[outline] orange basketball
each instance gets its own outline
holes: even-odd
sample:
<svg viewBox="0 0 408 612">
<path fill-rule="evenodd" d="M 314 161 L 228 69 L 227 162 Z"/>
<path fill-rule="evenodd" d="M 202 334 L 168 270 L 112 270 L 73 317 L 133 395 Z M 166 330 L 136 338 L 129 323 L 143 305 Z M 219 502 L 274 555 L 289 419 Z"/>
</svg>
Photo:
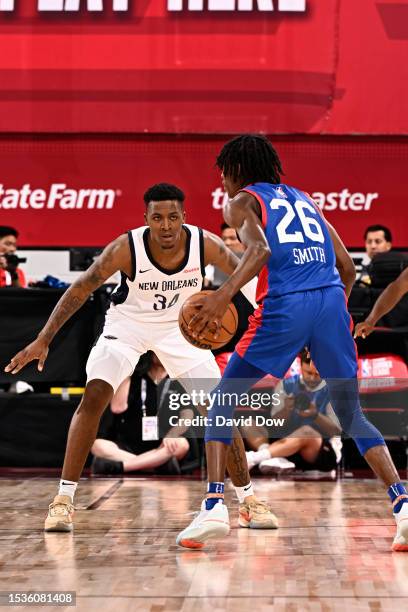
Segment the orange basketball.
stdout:
<svg viewBox="0 0 408 612">
<path fill-rule="evenodd" d="M 207 350 L 220 348 L 224 345 L 233 337 L 236 332 L 238 324 L 238 313 L 233 303 L 230 303 L 227 310 L 224 315 L 222 321 L 222 325 L 217 338 L 215 339 L 213 334 L 207 330 L 204 334 L 204 338 L 195 338 L 190 335 L 190 331 L 188 325 L 194 315 L 199 312 L 195 304 L 196 301 L 204 295 L 210 295 L 214 292 L 207 290 L 191 295 L 183 304 L 179 313 L 179 325 L 181 332 L 186 340 L 196 347 Z"/>
</svg>

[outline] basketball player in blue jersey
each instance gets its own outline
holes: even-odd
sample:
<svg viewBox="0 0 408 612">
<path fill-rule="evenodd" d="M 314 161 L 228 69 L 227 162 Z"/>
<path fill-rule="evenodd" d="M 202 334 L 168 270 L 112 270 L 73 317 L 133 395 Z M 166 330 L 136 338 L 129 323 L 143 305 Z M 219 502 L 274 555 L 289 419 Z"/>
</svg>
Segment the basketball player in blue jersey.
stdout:
<svg viewBox="0 0 408 612">
<path fill-rule="evenodd" d="M 220 380 L 220 372 L 212 353 L 197 348 L 184 339 L 177 324 L 180 306 L 189 296 L 201 290 L 206 264 L 214 264 L 227 274 L 231 274 L 240 261 L 224 244 L 220 238 L 195 226 L 185 224 L 184 195 L 176 186 L 162 183 L 152 186 L 144 195 L 146 225 L 135 229 L 121 236 L 108 245 L 98 259 L 65 292 L 36 339 L 11 359 L 5 370 L 15 374 L 31 361 L 38 360 L 38 370 L 43 370 L 50 343 L 63 324 L 74 314 L 93 292 L 117 272 L 121 271 L 121 282 L 112 294 L 112 302 L 106 314 L 104 330 L 90 353 L 87 364 L 87 384 L 80 404 L 71 421 L 62 475 L 57 496 L 51 504 L 45 523 L 45 531 L 73 531 L 73 500 L 75 491 L 87 457 L 94 442 L 101 416 L 121 383 L 131 375 L 142 354 L 153 349 L 171 377 L 180 379 L 187 391 L 204 386 L 206 379 L 210 387 L 207 392 Z M 277 528 L 277 521 L 269 506 L 255 498 L 250 480 L 242 438 L 236 438 L 228 454 L 227 467 L 240 502 L 239 523 L 242 527 L 263 528 Z M 255 304 L 255 290 L 248 286 L 242 292 Z"/>
<path fill-rule="evenodd" d="M 219 326 L 230 299 L 242 286 L 259 273 L 257 299 L 259 306 L 250 320 L 249 328 L 238 344 L 214 393 L 215 403 L 208 415 L 209 419 L 206 435 L 206 447 L 209 476 L 208 491 L 199 515 L 176 539 L 181 546 L 202 546 L 206 539 L 228 534 L 228 512 L 223 502 L 225 459 L 232 434 L 228 419 L 232 417 L 234 406 L 228 400 L 232 393 L 243 393 L 255 382 L 269 373 L 281 379 L 297 354 L 305 345 L 309 348 L 312 360 L 327 383 L 332 404 L 343 430 L 353 438 L 360 452 L 388 489 L 397 526 L 392 550 L 408 551 L 408 498 L 381 434 L 363 415 L 359 401 L 357 377 L 357 354 L 351 331 L 352 323 L 346 305 L 355 279 L 354 265 L 342 242 L 307 193 L 279 182 L 282 171 L 279 157 L 269 141 L 264 136 L 247 134 L 234 138 L 223 147 L 217 159 L 224 185 L 230 199 L 224 210 L 225 221 L 236 230 L 247 248 L 235 271 L 210 299 L 202 298 L 200 311 L 190 322 L 191 331 L 200 338 L 207 326 Z"/>
</svg>

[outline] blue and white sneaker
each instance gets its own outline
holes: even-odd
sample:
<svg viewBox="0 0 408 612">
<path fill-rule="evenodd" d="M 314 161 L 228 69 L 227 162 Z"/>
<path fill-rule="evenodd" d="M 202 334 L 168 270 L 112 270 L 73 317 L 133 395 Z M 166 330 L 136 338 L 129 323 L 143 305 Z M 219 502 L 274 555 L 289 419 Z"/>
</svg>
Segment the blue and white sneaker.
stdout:
<svg viewBox="0 0 408 612">
<path fill-rule="evenodd" d="M 220 501 L 210 510 L 206 510 L 205 504 L 205 500 L 203 500 L 199 514 L 194 519 L 187 528 L 186 528 L 177 536 L 176 543 L 180 546 L 193 549 L 200 549 L 204 547 L 206 540 L 214 538 L 220 538 L 228 535 L 230 530 L 229 517 L 227 507 Z"/>
<path fill-rule="evenodd" d="M 394 515 L 397 525 L 397 532 L 394 539 L 392 546 L 392 550 L 402 552 L 408 552 L 408 503 L 404 503 L 401 508 L 399 512 Z"/>
</svg>

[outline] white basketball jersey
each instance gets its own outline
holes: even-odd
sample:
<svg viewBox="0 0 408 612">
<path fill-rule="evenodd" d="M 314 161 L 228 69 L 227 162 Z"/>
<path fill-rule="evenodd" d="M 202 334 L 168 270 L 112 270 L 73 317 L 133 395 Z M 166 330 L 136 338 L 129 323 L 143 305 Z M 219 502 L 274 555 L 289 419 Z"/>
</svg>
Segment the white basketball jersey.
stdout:
<svg viewBox="0 0 408 612">
<path fill-rule="evenodd" d="M 182 231 L 186 231 L 185 257 L 177 269 L 171 271 L 163 268 L 154 260 L 149 248 L 148 241 L 149 229 L 146 225 L 128 232 L 132 258 L 132 278 L 128 278 L 125 274 L 121 274 L 121 282 L 115 289 L 111 296 L 112 302 L 108 315 L 114 311 L 125 315 L 140 323 L 167 322 L 172 321 L 177 322 L 180 308 L 185 300 L 193 294 L 201 291 L 204 274 L 204 243 L 202 230 L 195 226 L 185 224 Z"/>
</svg>

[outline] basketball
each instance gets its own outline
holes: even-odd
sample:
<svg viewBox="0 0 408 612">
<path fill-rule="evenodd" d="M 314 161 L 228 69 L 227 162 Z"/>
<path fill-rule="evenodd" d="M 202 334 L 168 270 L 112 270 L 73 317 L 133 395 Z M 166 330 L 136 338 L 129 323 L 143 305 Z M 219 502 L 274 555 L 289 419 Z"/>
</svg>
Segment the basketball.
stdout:
<svg viewBox="0 0 408 612">
<path fill-rule="evenodd" d="M 190 333 L 188 325 L 191 320 L 199 311 L 195 304 L 204 295 L 209 295 L 214 292 L 205 290 L 190 296 L 183 304 L 179 313 L 179 324 L 180 330 L 186 340 L 193 345 L 204 350 L 216 349 L 221 347 L 227 343 L 235 334 L 238 326 L 238 313 L 233 303 L 230 303 L 222 319 L 222 324 L 217 338 L 207 329 L 203 338 L 194 338 Z"/>
</svg>

